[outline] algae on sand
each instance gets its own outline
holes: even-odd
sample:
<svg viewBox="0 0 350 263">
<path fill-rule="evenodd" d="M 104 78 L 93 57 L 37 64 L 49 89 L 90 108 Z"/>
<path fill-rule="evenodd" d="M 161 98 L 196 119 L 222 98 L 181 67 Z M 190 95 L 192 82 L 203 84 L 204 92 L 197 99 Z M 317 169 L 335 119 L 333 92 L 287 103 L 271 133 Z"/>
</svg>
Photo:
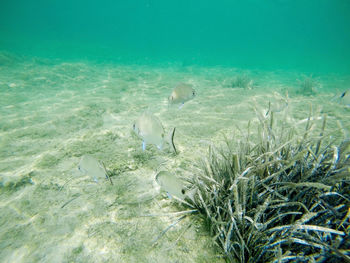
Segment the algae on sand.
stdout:
<svg viewBox="0 0 350 263">
<path fill-rule="evenodd" d="M 299 82 L 300 87 L 298 91 L 299 94 L 307 96 L 315 95 L 317 91 L 317 89 L 319 89 L 321 85 L 319 81 L 311 76 L 307 77 L 305 77 L 300 81 Z"/>
<path fill-rule="evenodd" d="M 241 75 L 237 75 L 232 79 L 226 80 L 224 83 L 224 85 L 230 88 L 240 88 L 250 90 L 254 88 L 256 86 L 253 80 L 248 76 L 244 74 L 239 74 Z"/>
</svg>

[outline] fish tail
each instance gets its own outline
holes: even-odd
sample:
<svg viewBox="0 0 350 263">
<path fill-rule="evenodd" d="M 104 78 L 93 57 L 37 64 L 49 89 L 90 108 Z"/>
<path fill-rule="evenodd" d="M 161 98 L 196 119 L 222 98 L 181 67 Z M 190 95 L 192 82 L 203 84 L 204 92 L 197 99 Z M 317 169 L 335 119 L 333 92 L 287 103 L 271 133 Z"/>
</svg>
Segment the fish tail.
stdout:
<svg viewBox="0 0 350 263">
<path fill-rule="evenodd" d="M 168 133 L 168 135 L 164 138 L 163 143 L 165 143 L 169 144 L 171 148 L 172 148 L 175 153 L 176 154 L 177 154 L 177 150 L 175 146 L 174 140 L 175 130 L 176 132 L 176 127 L 174 127 L 172 131 Z"/>
<path fill-rule="evenodd" d="M 176 128 L 175 126 L 171 134 L 171 144 L 175 153 L 176 155 L 177 153 L 177 152 L 174 142 L 174 137 Z"/>
</svg>

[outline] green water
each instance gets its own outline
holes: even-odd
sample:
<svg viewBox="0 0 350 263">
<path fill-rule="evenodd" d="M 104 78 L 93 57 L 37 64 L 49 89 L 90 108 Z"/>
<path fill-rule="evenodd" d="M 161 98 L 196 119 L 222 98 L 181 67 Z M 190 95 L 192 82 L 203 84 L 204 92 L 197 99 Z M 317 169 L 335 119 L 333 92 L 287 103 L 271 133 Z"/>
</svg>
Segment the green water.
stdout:
<svg viewBox="0 0 350 263">
<path fill-rule="evenodd" d="M 155 181 L 156 171 L 166 170 L 180 177 L 189 178 L 198 172 L 198 161 L 205 156 L 209 145 L 221 143 L 224 134 L 240 139 L 240 132 L 245 132 L 249 121 L 253 127 L 258 121 L 256 111 L 265 115 L 271 102 L 274 107 L 276 122 L 281 118 L 297 128 L 303 128 L 311 106 L 316 128 L 321 124 L 321 116 L 327 114 L 327 128 L 335 131 L 328 136 L 340 141 L 350 130 L 349 106 L 339 96 L 350 87 L 350 2 L 346 1 L 221 1 L 214 3 L 207 1 L 119 1 L 53 1 L 1 1 L 0 7 L 0 262 L 223 262 L 220 251 L 216 249 L 202 219 L 192 214 L 176 224 L 180 216 L 174 213 L 190 209 L 168 198 Z M 132 131 L 133 123 L 144 110 L 150 111 L 160 119 L 167 134 L 176 126 L 175 143 L 180 154 L 174 155 L 169 149 L 159 150 L 151 144 L 142 152 L 142 141 Z M 108 170 L 113 171 L 112 186 L 108 180 L 96 182 L 78 172 L 79 159 L 87 153 L 104 162 Z M 196 91 L 196 98 L 185 103 L 181 109 L 177 106 L 169 107 L 167 99 L 174 87 L 181 82 L 191 84 Z M 303 83 L 310 75 L 313 81 L 312 92 L 303 90 Z M 250 84 L 239 87 L 234 85 L 238 77 L 246 78 Z M 174 223 L 165 235 L 161 233 Z"/>
<path fill-rule="evenodd" d="M 244 1 L 220 0 L 214 4 L 210 1 L 188 1 L 182 0 L 174 2 L 149 0 L 119 1 L 104 0 L 100 1 L 65 1 L 53 0 L 47 1 L 39 0 L 30 2 L 21 0 L 9 1 L 5 0 L 1 2 L 0 15 L 0 47 L 32 55 L 40 55 L 45 57 L 82 59 L 86 58 L 101 61 L 116 61 L 152 64 L 157 63 L 179 63 L 201 65 L 226 65 L 238 67 L 251 67 L 263 69 L 287 69 L 349 73 L 350 63 L 350 16 L 350 2 L 345 0 L 321 0 L 297 1 L 280 0 L 258 1 L 254 0 Z"/>
</svg>

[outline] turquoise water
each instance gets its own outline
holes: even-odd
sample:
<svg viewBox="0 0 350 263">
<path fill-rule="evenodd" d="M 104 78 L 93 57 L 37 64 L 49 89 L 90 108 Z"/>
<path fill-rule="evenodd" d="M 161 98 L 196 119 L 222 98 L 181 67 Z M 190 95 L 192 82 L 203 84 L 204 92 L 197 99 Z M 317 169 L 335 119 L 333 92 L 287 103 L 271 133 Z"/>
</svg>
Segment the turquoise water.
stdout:
<svg viewBox="0 0 350 263">
<path fill-rule="evenodd" d="M 222 0 L 215 3 L 211 1 L 188 1 L 182 0 L 174 2 L 149 0 L 125 1 L 61 1 L 57 0 L 45 1 L 2 1 L 0 11 L 0 48 L 7 49 L 31 55 L 38 55 L 46 57 L 78 59 L 84 58 L 102 61 L 114 61 L 152 64 L 157 63 L 178 63 L 199 65 L 224 65 L 264 69 L 289 69 L 313 72 L 342 72 L 349 73 L 350 63 L 350 15 L 350 2 L 345 0 L 316 0 L 304 1 L 300 0 L 238 1 Z"/>
<path fill-rule="evenodd" d="M 298 130 L 303 129 L 311 108 L 315 133 L 319 132 L 323 114 L 327 115 L 328 136 L 336 141 L 348 136 L 350 127 L 349 102 L 339 96 L 350 87 L 350 2 L 344 1 L 221 1 L 214 4 L 208 1 L 178 1 L 171 3 L 164 1 L 98 1 L 1 1 L 0 7 L 0 262 L 223 262 L 220 251 L 216 249 L 202 219 L 196 216 L 188 216 L 180 220 L 179 210 L 188 212 L 189 208 L 166 196 L 154 179 L 158 171 L 164 170 L 182 178 L 190 178 L 199 172 L 198 161 L 205 157 L 209 145 L 219 145 L 226 135 L 238 142 L 250 122 L 252 135 L 259 116 L 266 116 L 267 111 L 275 111 L 275 126 L 282 118 Z M 166 135 L 176 126 L 175 144 L 180 154 L 174 155 L 170 148 L 159 150 L 151 144 L 142 152 L 142 140 L 133 133 L 133 124 L 143 111 L 150 111 L 162 121 Z M 112 175 L 113 186 L 107 179 L 96 182 L 78 170 L 79 160 L 85 155 L 90 155 L 103 162 Z M 185 103 L 183 107 L 169 106 L 168 97 L 178 83 L 189 83 L 196 91 L 195 98 Z"/>
</svg>

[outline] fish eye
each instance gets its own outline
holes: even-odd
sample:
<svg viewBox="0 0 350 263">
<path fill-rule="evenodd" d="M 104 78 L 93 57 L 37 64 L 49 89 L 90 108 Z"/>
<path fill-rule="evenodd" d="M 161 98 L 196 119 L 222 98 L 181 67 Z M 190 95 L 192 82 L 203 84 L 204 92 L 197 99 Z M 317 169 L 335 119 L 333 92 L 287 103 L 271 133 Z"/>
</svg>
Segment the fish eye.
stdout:
<svg viewBox="0 0 350 263">
<path fill-rule="evenodd" d="M 192 93 L 194 97 L 195 95 L 196 94 L 194 90 L 193 89 Z"/>
<path fill-rule="evenodd" d="M 185 189 L 182 189 L 181 192 L 183 194 L 185 194 L 186 190 L 185 192 Z"/>
<path fill-rule="evenodd" d="M 135 122 L 133 125 L 133 129 L 135 129 Z"/>
</svg>

